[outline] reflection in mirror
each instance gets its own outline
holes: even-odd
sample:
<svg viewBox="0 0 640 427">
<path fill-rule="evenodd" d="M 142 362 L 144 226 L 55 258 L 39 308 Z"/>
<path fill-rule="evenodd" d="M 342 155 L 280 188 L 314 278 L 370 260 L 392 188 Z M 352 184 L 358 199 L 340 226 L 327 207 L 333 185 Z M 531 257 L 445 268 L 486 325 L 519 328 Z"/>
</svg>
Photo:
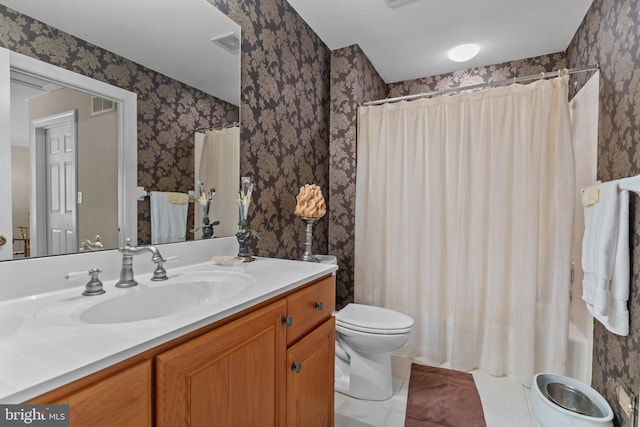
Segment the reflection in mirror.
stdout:
<svg viewBox="0 0 640 427">
<path fill-rule="evenodd" d="M 13 258 L 73 253 L 82 250 L 110 249 L 118 246 L 118 127 L 115 102 L 80 91 L 59 85 L 13 70 L 11 74 L 11 97 L 12 169 L 14 176 L 12 180 L 12 215 L 14 227 L 20 229 L 20 238 L 14 239 Z M 96 235 L 101 243 L 95 246 Z"/>
<path fill-rule="evenodd" d="M 136 96 L 131 92 L 5 49 L 0 49 L 0 67 L 8 78 L 0 80 L 0 97 L 3 104 L 11 106 L 8 116 L 2 116 L 10 125 L 0 135 L 0 146 L 9 156 L 0 156 L 0 169 L 12 172 L 11 186 L 5 187 L 2 196 L 5 202 L 0 206 L 0 230 L 12 235 L 13 245 L 0 254 L 0 260 L 71 253 L 81 250 L 91 250 L 116 247 L 124 241 L 122 236 L 135 230 L 136 206 L 135 195 L 136 155 Z"/>
<path fill-rule="evenodd" d="M 238 228 L 238 207 L 235 201 L 239 189 L 240 139 L 240 130 L 237 122 L 220 128 L 206 129 L 196 133 L 195 146 L 195 189 L 201 188 L 204 190 L 197 193 L 199 200 L 201 196 L 200 193 L 214 192 L 215 194 L 208 207 L 201 200 L 196 203 L 194 218 L 194 223 L 196 227 L 196 238 L 203 238 L 203 228 L 208 224 L 218 222 L 213 231 L 215 236 L 234 236 Z M 226 203 L 231 199 L 235 203 Z M 206 216 L 207 220 L 203 221 Z"/>
<path fill-rule="evenodd" d="M 11 24 L 11 35 L 0 40 L 1 46 L 102 81 L 137 94 L 137 135 L 132 140 L 137 149 L 137 163 L 126 190 L 132 194 L 137 220 L 125 220 L 132 212 L 120 213 L 114 235 L 101 229 L 114 229 L 112 219 L 101 219 L 85 212 L 112 211 L 123 204 L 122 188 L 118 187 L 117 203 L 107 196 L 109 208 L 90 205 L 89 199 L 98 194 L 93 185 L 83 187 L 84 174 L 78 161 L 77 187 L 75 191 L 77 208 L 77 250 L 116 247 L 123 238 L 129 237 L 141 244 L 151 243 L 151 218 L 149 197 L 136 203 L 135 190 L 137 185 L 150 192 L 157 191 L 186 193 L 195 189 L 195 129 L 237 122 L 239 118 L 239 97 L 240 55 L 223 49 L 211 41 L 219 36 L 233 34 L 239 39 L 240 27 L 206 1 L 188 0 L 167 3 L 160 8 L 149 8 L 135 2 L 112 2 L 102 5 L 112 10 L 104 13 L 84 14 L 78 9 L 89 5 L 68 0 L 55 0 L 44 4 L 39 0 L 0 0 L 0 19 Z M 13 251 L 41 256 L 45 243 L 39 241 L 39 230 L 32 236 L 36 215 L 25 208 L 35 192 L 26 191 L 35 175 L 32 156 L 24 145 L 14 144 L 6 157 L 13 157 L 18 164 L 11 168 L 15 190 L 4 195 L 4 186 L 0 185 L 0 197 L 9 198 L 22 208 L 6 230 L 7 222 L 0 207 L 0 234 L 15 238 L 15 246 L 9 249 L 9 257 L 0 247 L 0 259 L 10 259 Z M 201 207 L 196 203 L 189 203 L 186 230 L 198 225 L 194 216 Z M 217 194 L 215 204 L 236 206 L 235 192 L 230 200 L 224 200 L 221 192 Z M 119 27 L 137 35 L 123 43 L 122 31 L 113 31 L 115 18 Z M 126 53 L 116 51 L 124 46 L 109 45 L 109 39 L 117 39 L 129 49 Z M 97 165 L 114 156 L 114 151 L 100 155 Z M 163 32 L 171 41 L 161 41 L 151 30 Z M 111 114 L 120 114 L 121 106 L 116 103 Z M 216 228 L 216 237 L 225 236 L 225 230 Z M 201 40 L 186 40 L 181 37 L 189 34 Z M 85 221 L 91 221 L 86 233 L 82 231 Z M 231 86 L 218 91 L 225 82 L 232 81 Z M 187 231 L 186 239 L 200 238 Z M 233 179 L 237 191 L 239 173 Z M 59 88 L 52 93 L 72 90 Z M 192 54 L 191 59 L 184 59 L 184 54 Z M 118 171 L 118 179 L 122 179 L 123 171 Z M 95 243 L 96 235 L 100 235 L 100 242 Z M 155 16 L 161 10 L 164 17 Z M 103 41 L 100 34 L 109 35 Z M 4 139 L 0 131 L 0 146 Z M 82 118 L 79 110 L 75 117 Z M 77 110 L 69 107 L 65 112 Z M 47 112 L 40 117 L 49 117 Z"/>
</svg>

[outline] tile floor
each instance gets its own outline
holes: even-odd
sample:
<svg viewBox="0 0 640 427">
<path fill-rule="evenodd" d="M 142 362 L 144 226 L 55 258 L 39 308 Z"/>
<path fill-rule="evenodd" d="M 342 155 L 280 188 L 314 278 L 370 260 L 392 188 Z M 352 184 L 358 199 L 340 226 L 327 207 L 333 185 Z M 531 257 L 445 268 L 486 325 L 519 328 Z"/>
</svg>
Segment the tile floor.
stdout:
<svg viewBox="0 0 640 427">
<path fill-rule="evenodd" d="M 394 395 L 387 401 L 377 402 L 358 400 L 336 392 L 335 397 L 335 427 L 403 427 L 406 406 L 411 360 L 403 356 L 394 356 L 393 361 L 394 387 Z M 529 399 L 530 390 L 511 377 L 495 377 L 483 371 L 472 371 L 483 407 L 487 427 L 536 427 L 530 414 Z M 429 364 L 418 358 L 415 363 Z"/>
</svg>

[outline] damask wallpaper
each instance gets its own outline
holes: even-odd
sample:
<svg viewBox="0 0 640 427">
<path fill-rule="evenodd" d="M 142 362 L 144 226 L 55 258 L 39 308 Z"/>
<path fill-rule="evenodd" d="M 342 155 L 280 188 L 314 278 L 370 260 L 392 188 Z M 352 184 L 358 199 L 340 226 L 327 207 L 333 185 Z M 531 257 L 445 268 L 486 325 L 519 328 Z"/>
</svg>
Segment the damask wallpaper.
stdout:
<svg viewBox="0 0 640 427">
<path fill-rule="evenodd" d="M 598 63 L 600 67 L 600 97 L 597 177 L 604 181 L 640 174 L 640 153 L 639 146 L 640 124 L 640 62 L 638 55 L 640 48 L 640 2 L 627 0 L 595 0 L 567 49 L 567 64 L 570 68 Z M 630 334 L 626 338 L 609 333 L 598 321 L 594 322 L 594 337 L 592 387 L 601 392 L 615 411 L 615 426 L 636 427 L 618 404 L 618 388 L 622 388 L 636 399 L 640 386 L 640 291 L 639 287 L 640 257 L 640 228 L 637 222 L 640 217 L 640 203 L 637 196 L 631 195 L 631 213 L 632 280 L 629 306 L 630 316 Z M 577 76 L 578 88 L 584 83 L 587 76 Z"/>
<path fill-rule="evenodd" d="M 557 53 L 476 68 L 407 81 L 389 84 L 387 97 L 394 97 L 415 94 L 436 90 L 501 80 L 510 79 L 514 77 L 538 74 L 542 72 L 556 71 L 565 67 L 565 56 L 563 52 Z"/>
<path fill-rule="evenodd" d="M 337 274 L 336 307 L 341 308 L 349 302 L 353 302 L 354 288 L 354 253 L 356 154 L 356 119 L 358 102 L 374 99 L 384 98 L 386 94 L 386 87 L 384 82 L 359 46 L 354 45 L 331 52 L 331 94 L 329 182 L 330 191 L 329 230 L 329 253 L 337 257 L 340 268 Z"/>
<path fill-rule="evenodd" d="M 146 190 L 186 192 L 193 188 L 194 174 L 193 163 L 194 133 L 196 128 L 213 124 L 234 122 L 238 120 L 238 108 L 159 73 L 19 13 L 0 4 L 0 46 L 17 52 L 125 89 L 137 93 L 138 121 L 138 186 L 144 186 Z M 141 244 L 150 243 L 150 222 L 149 199 L 138 203 L 138 239 Z"/>
<path fill-rule="evenodd" d="M 303 184 L 316 184 L 320 187 L 331 211 L 329 196 L 329 72 L 330 51 L 320 39 L 285 0 L 208 0 L 242 27 L 241 82 L 241 174 L 252 177 L 255 181 L 253 202 L 249 210 L 249 225 L 260 233 L 260 238 L 252 241 L 253 250 L 257 255 L 297 259 L 303 252 L 305 224 L 294 216 L 296 202 L 295 197 Z M 313 253 L 326 255 L 329 218 L 327 214 L 314 228 Z"/>
</svg>

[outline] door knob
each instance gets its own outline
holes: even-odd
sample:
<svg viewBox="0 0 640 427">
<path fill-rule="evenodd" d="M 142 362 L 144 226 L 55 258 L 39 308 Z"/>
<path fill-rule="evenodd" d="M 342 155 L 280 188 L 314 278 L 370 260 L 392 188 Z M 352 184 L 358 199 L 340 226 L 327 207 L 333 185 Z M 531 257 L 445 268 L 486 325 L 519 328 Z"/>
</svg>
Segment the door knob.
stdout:
<svg viewBox="0 0 640 427">
<path fill-rule="evenodd" d="M 7 242 L 6 237 L 2 235 L 0 235 L 0 246 L 2 246 L 6 244 Z"/>
</svg>

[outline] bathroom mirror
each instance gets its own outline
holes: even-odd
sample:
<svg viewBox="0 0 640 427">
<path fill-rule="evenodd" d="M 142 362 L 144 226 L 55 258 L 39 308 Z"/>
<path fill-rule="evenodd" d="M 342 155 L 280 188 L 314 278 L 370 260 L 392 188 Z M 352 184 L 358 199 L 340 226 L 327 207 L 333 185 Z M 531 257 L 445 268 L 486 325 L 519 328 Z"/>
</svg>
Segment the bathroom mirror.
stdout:
<svg viewBox="0 0 640 427">
<path fill-rule="evenodd" d="M 40 57 L 56 57 L 55 62 L 60 63 L 60 56 L 68 56 L 64 68 L 87 69 L 101 80 L 123 82 L 117 85 L 138 95 L 137 134 L 137 166 L 142 168 L 143 174 L 133 172 L 133 189 L 137 185 L 144 186 L 145 190 L 182 191 L 193 189 L 192 184 L 187 187 L 171 171 L 184 175 L 184 170 L 168 167 L 155 167 L 159 157 L 171 154 L 173 165 L 194 164 L 194 147 L 172 150 L 172 145 L 195 145 L 196 128 L 221 125 L 237 121 L 240 87 L 239 26 L 205 0 L 187 0 L 182 2 L 162 1 L 153 8 L 145 8 L 138 2 L 116 1 L 101 5 L 92 3 L 93 14 L 79 10 L 86 4 L 59 0 L 43 3 L 37 0 L 0 0 L 0 17 L 11 23 L 8 49 L 28 53 L 33 49 Z M 137 203 L 138 221 L 119 219 L 120 236 L 116 225 L 113 236 L 101 235 L 103 241 L 116 242 L 125 237 L 122 229 L 127 229 L 128 237 L 139 237 L 142 243 L 149 243 L 135 234 L 149 226 L 148 198 Z M 12 259 L 11 239 L 16 238 L 18 247 L 23 246 L 21 233 L 30 234 L 29 217 L 14 222 L 11 230 L 1 227 L 7 216 L 0 212 L 0 234 L 10 237 L 9 244 L 0 249 L 0 259 Z M 18 184 L 17 188 L 6 188 L 12 177 L 1 174 L 0 196 L 6 198 L 8 193 L 24 194 L 24 179 L 14 179 Z M 119 105 L 106 97 L 95 101 L 104 117 L 117 114 Z M 130 72 L 129 60 L 158 72 L 151 78 Z M 208 95 L 216 96 L 223 106 L 212 112 L 206 101 Z M 100 57 L 92 57 L 85 41 L 105 49 Z M 172 79 L 189 86 L 184 91 L 188 96 L 175 90 Z M 0 161 L 8 161 L 12 152 L 0 149 Z M 148 108 L 159 104 L 164 108 L 162 115 Z M 190 34 L 189 49 L 180 34 Z M 86 190 L 82 193 L 84 207 L 89 208 Z M 54 32 L 48 24 L 76 37 Z M 140 182 L 145 170 L 151 171 L 146 182 Z M 94 235 L 90 232 L 78 240 L 78 250 L 83 239 Z M 160 141 L 159 147 L 148 144 L 145 140 Z M 32 174 L 21 167 L 13 167 L 14 171 Z M 21 161 L 30 156 L 22 149 Z M 114 32 L 121 45 L 113 44 Z M 190 213 L 198 208 L 197 204 L 189 206 Z M 179 55 L 190 52 L 191 60 Z M 160 29 L 161 34 L 151 33 L 150 29 Z M 197 43 L 192 40 L 198 33 L 201 37 Z M 129 33 L 133 37 L 122 37 L 122 33 Z M 100 164 L 106 157 L 98 155 Z M 167 112 L 169 102 L 174 109 Z M 154 187 L 161 182 L 165 188 Z M 30 235 L 31 242 L 39 237 Z M 184 103 L 187 97 L 193 105 Z M 122 175 L 124 171 L 110 171 Z M 122 194 L 116 202 L 122 203 Z M 115 158 L 112 150 L 108 157 Z M 109 55 L 111 51 L 121 56 Z M 94 10 L 102 6 L 106 10 Z M 81 167 L 91 169 L 90 164 Z M 116 247 L 111 243 L 104 247 Z M 228 202 L 218 199 L 218 203 Z"/>
</svg>

